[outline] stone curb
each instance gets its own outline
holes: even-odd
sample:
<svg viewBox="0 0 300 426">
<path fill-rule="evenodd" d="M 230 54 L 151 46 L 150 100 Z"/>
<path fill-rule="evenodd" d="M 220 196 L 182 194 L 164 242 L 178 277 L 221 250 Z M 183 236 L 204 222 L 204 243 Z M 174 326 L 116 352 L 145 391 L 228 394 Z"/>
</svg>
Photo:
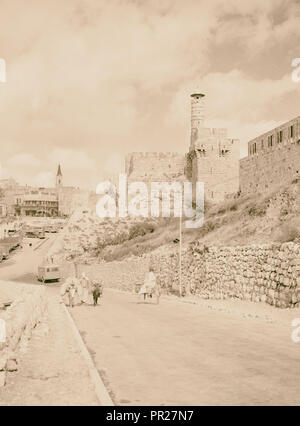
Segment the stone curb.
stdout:
<svg viewBox="0 0 300 426">
<path fill-rule="evenodd" d="M 94 385 L 96 394 L 99 401 L 102 406 L 113 406 L 115 405 L 112 400 L 100 376 L 98 371 L 95 366 L 90 354 L 86 347 L 80 334 L 71 315 L 65 305 L 62 302 L 61 304 L 69 320 L 76 340 L 79 346 L 84 359 L 88 369 L 92 381 Z"/>
</svg>

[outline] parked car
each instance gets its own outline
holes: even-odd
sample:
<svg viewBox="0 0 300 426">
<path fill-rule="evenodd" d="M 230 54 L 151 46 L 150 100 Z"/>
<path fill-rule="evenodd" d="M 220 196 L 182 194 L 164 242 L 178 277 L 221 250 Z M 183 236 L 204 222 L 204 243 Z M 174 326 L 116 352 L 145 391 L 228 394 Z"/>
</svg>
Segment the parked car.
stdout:
<svg viewBox="0 0 300 426">
<path fill-rule="evenodd" d="M 30 230 L 32 231 L 27 231 L 26 233 L 26 237 L 29 238 L 34 238 L 45 239 L 45 235 L 44 231 L 34 230 Z"/>
</svg>

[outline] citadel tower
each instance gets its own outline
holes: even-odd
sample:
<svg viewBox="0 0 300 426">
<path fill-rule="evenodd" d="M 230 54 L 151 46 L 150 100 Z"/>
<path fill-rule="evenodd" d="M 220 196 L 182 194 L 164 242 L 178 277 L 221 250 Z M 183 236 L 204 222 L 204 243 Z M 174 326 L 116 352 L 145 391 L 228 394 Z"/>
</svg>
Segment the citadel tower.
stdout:
<svg viewBox="0 0 300 426">
<path fill-rule="evenodd" d="M 219 128 L 204 128 L 204 103 L 205 95 L 200 93 L 193 93 L 191 96 L 191 137 L 189 153 L 187 154 L 186 165 L 186 174 L 188 179 L 192 180 L 194 184 L 197 182 L 204 182 L 205 199 L 214 202 L 218 202 L 222 201 L 231 194 L 236 193 L 239 189 L 239 159 L 240 153 L 239 140 L 227 138 L 227 129 Z"/>
</svg>

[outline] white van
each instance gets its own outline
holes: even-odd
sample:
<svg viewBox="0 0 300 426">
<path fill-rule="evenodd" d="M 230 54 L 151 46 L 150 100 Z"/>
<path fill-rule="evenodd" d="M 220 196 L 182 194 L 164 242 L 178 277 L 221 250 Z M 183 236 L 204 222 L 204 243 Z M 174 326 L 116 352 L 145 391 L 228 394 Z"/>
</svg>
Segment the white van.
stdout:
<svg viewBox="0 0 300 426">
<path fill-rule="evenodd" d="M 51 264 L 47 265 L 43 265 L 38 267 L 38 273 L 37 277 L 38 281 L 45 283 L 48 281 L 59 281 L 60 279 L 60 273 L 59 266 Z"/>
</svg>

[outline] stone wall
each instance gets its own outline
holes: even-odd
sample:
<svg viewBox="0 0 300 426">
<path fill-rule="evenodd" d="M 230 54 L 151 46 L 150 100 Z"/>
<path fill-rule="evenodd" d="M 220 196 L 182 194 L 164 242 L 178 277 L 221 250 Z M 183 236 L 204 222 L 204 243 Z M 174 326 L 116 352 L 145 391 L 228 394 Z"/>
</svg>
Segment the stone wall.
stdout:
<svg viewBox="0 0 300 426">
<path fill-rule="evenodd" d="M 149 259 L 145 258 L 135 258 L 131 259 L 126 259 L 126 261 L 118 261 L 89 265 L 80 264 L 77 266 L 79 275 L 84 271 L 88 276 L 91 279 L 96 281 L 100 279 L 103 283 L 105 287 L 117 289 L 125 291 L 134 291 L 137 284 L 141 285 L 144 281 L 146 272 L 148 271 L 149 265 Z M 74 266 L 70 264 L 68 273 L 66 275 L 74 274 Z"/>
<path fill-rule="evenodd" d="M 200 243 L 196 243 L 190 248 L 182 251 L 182 289 L 184 295 L 190 294 L 206 299 L 236 299 L 267 303 L 280 308 L 289 308 L 300 307 L 300 244 L 290 243 L 227 247 L 207 247 Z M 149 264 L 149 258 L 144 257 L 106 263 L 95 265 L 78 265 L 79 274 L 84 270 L 91 279 L 101 279 L 106 287 L 133 292 L 137 284 L 143 283 Z M 151 254 L 150 263 L 154 268 L 158 280 L 165 294 L 179 294 L 179 269 L 178 250 L 165 254 Z"/>
<path fill-rule="evenodd" d="M 243 195 L 250 195 L 256 193 L 264 193 L 274 189 L 280 186 L 289 184 L 292 180 L 300 178 L 300 118 L 291 121 L 249 142 L 248 146 L 249 156 L 240 160 L 240 190 Z M 294 137 L 289 137 L 289 129 L 292 124 L 294 127 Z M 280 141 L 280 132 L 282 132 L 282 140 Z M 272 146 L 270 139 L 272 135 Z"/>
<path fill-rule="evenodd" d="M 239 166 L 240 152 L 238 139 L 229 139 L 227 136 L 227 129 L 203 128 L 201 127 L 192 129 L 190 150 L 187 155 L 186 172 L 187 177 L 194 182 L 204 182 L 205 199 L 213 203 L 222 201 L 230 195 L 238 192 L 239 188 Z"/>
<path fill-rule="evenodd" d="M 149 182 L 162 181 L 171 182 L 175 180 L 177 181 L 184 176 L 185 158 L 183 154 L 172 152 L 137 152 L 135 153 L 131 153 L 126 156 L 125 163 L 125 172 L 128 177 L 128 181 L 136 181 Z"/>
<path fill-rule="evenodd" d="M 0 281 L 0 296 L 5 292 L 6 297 L 12 300 L 12 304 L 4 310 L 3 305 L 0 310 L 0 319 L 5 321 L 6 335 L 6 341 L 0 344 L 0 386 L 4 386 L 6 379 L 6 374 L 11 371 L 16 371 L 18 368 L 18 353 L 20 349 L 30 338 L 32 331 L 42 319 L 46 310 L 46 295 L 45 288 L 41 287 L 10 282 L 6 282 Z"/>
<path fill-rule="evenodd" d="M 205 247 L 199 243 L 182 253 L 182 281 L 184 293 L 197 295 L 203 298 L 221 299 L 234 298 L 259 302 L 265 302 L 280 308 L 300 307 L 300 246 L 293 243 L 231 247 Z M 158 255 L 153 257 L 152 262 L 162 287 L 166 293 L 178 292 L 179 286 L 178 253 L 174 253 L 167 256 Z"/>
</svg>

